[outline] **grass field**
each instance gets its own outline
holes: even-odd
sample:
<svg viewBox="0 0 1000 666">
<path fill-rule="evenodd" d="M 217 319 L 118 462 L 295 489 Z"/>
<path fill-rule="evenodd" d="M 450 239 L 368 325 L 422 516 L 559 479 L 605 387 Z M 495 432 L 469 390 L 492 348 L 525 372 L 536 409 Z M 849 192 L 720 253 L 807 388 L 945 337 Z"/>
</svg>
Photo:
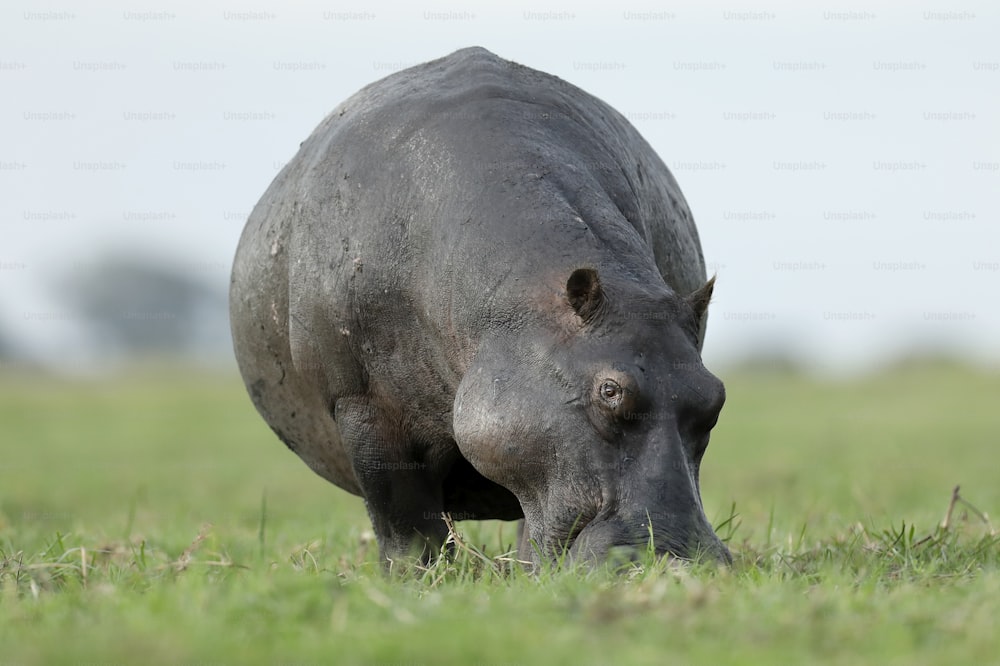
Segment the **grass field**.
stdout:
<svg viewBox="0 0 1000 666">
<path fill-rule="evenodd" d="M 705 509 L 735 553 L 733 568 L 638 566 L 618 577 L 601 571 L 525 573 L 502 559 L 515 535 L 514 525 L 458 523 L 462 543 L 454 560 L 392 578 L 381 576 L 362 502 L 317 478 L 267 430 L 235 377 L 159 372 L 83 384 L 15 374 L 0 381 L 0 664 L 280 663 L 477 664 L 1000 664 L 1000 538 L 974 509 L 994 515 L 1000 505 L 1000 376 L 947 365 L 922 365 L 850 382 L 826 383 L 787 374 L 723 374 L 730 396 L 702 470 Z M 947 530 L 938 528 L 957 484 L 965 501 L 955 504 Z"/>
</svg>

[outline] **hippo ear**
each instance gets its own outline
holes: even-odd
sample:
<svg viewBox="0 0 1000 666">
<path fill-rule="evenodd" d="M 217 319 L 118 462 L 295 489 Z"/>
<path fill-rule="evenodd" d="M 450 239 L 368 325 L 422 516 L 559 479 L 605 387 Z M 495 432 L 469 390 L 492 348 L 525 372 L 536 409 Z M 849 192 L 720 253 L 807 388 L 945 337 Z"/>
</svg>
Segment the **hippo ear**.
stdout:
<svg viewBox="0 0 1000 666">
<path fill-rule="evenodd" d="M 713 291 L 716 277 L 714 276 L 703 285 L 686 297 L 687 301 L 694 311 L 697 321 L 702 321 L 706 313 Z"/>
<path fill-rule="evenodd" d="M 589 320 L 600 310 L 605 298 L 600 282 L 597 271 L 591 268 L 579 268 L 574 271 L 569 278 L 566 285 L 567 299 L 577 314 L 585 321 Z"/>
</svg>

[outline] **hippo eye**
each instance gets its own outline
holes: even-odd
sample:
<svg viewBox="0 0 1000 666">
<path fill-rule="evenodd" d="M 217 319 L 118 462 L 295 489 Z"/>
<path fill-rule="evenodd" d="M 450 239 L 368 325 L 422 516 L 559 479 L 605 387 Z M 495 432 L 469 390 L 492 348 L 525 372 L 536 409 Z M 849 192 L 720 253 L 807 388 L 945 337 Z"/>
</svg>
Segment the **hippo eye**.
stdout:
<svg viewBox="0 0 1000 666">
<path fill-rule="evenodd" d="M 612 406 L 615 407 L 621 402 L 623 394 L 623 389 L 619 384 L 611 380 L 607 380 L 601 384 L 599 391 L 602 398 Z"/>
</svg>

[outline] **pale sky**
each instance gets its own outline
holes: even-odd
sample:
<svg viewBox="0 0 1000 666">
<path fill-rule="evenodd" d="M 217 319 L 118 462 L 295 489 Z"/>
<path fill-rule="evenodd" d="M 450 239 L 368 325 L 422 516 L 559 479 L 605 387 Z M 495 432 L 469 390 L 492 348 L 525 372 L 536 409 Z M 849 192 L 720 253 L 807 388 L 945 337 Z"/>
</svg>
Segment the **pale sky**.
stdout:
<svg viewBox="0 0 1000 666">
<path fill-rule="evenodd" d="M 707 261 L 718 276 L 705 351 L 706 364 L 720 366 L 763 351 L 789 352 L 818 368 L 836 371 L 869 367 L 917 349 L 944 349 L 983 363 L 1000 364 L 1000 12 L 997 2 L 856 3 L 843 7 L 805 3 L 504 3 L 484 8 L 460 4 L 301 2 L 41 3 L 14 0 L 0 11 L 0 325 L 38 355 L 55 361 L 73 356 L 76 326 L 50 292 L 54 275 L 70 276 L 108 247 L 143 257 L 162 253 L 191 273 L 223 287 L 244 219 L 277 171 L 324 116 L 358 88 L 397 69 L 441 56 L 464 46 L 481 45 L 508 59 L 560 76 L 608 102 L 632 120 L 675 174 L 695 215 Z"/>
</svg>

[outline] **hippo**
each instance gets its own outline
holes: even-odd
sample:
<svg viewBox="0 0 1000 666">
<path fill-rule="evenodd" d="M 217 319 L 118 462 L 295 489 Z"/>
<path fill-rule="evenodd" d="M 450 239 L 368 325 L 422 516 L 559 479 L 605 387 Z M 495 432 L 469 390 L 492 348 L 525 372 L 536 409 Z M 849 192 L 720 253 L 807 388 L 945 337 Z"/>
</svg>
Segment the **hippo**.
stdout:
<svg viewBox="0 0 1000 666">
<path fill-rule="evenodd" d="M 700 497 L 699 468 L 725 399 L 724 385 L 701 362 L 707 307 L 713 290 L 690 209 L 665 164 L 625 117 L 600 100 L 559 78 L 498 57 L 484 48 L 468 48 L 377 80 L 346 100 L 320 123 L 253 208 L 238 244 L 231 277 L 230 314 L 235 356 L 251 401 L 279 439 L 321 477 L 364 500 L 383 562 L 439 557 L 449 536 L 445 513 L 455 520 L 519 520 L 518 555 L 524 562 L 605 562 L 621 553 L 632 559 L 651 548 L 662 557 L 728 562 L 732 557 L 706 518 Z"/>
</svg>

